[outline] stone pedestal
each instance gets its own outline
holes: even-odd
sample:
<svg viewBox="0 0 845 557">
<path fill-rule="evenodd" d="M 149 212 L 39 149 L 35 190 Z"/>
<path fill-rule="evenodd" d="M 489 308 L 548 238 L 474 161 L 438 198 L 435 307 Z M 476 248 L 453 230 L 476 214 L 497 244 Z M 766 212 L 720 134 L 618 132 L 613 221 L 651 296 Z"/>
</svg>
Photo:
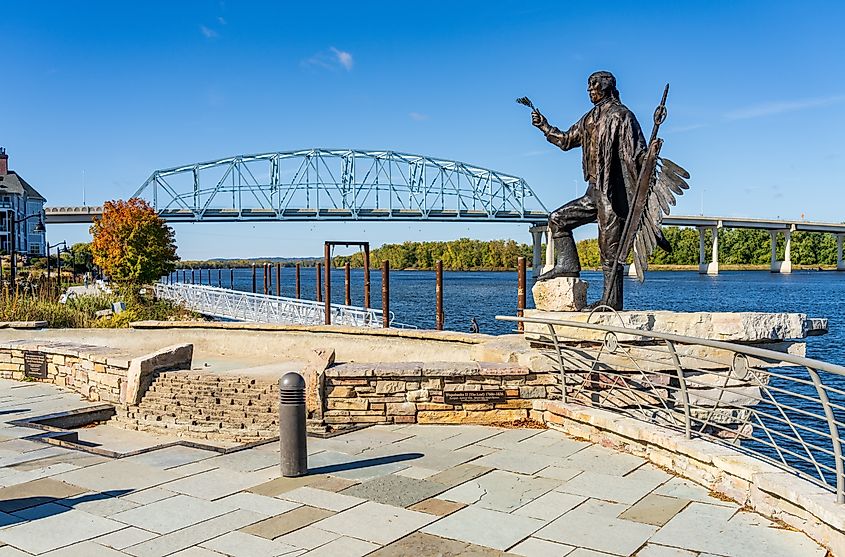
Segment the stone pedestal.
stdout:
<svg viewBox="0 0 845 557">
<path fill-rule="evenodd" d="M 536 282 L 532 288 L 532 294 L 537 310 L 558 312 L 579 311 L 586 307 L 588 283 L 576 277 L 564 277 Z"/>
</svg>

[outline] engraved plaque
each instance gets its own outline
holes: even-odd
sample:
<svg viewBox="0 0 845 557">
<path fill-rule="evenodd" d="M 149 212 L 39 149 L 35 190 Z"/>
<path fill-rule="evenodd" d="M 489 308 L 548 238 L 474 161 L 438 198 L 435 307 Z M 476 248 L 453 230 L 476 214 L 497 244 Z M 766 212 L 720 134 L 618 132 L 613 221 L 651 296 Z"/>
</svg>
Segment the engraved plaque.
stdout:
<svg viewBox="0 0 845 557">
<path fill-rule="evenodd" d="M 46 357 L 42 352 L 26 351 L 24 353 L 24 371 L 26 377 L 37 378 L 47 378 L 47 368 Z"/>
<path fill-rule="evenodd" d="M 504 389 L 496 389 L 494 390 L 472 391 L 448 391 L 444 392 L 444 403 L 449 404 L 478 403 L 498 403 L 506 401 L 506 395 Z"/>
</svg>

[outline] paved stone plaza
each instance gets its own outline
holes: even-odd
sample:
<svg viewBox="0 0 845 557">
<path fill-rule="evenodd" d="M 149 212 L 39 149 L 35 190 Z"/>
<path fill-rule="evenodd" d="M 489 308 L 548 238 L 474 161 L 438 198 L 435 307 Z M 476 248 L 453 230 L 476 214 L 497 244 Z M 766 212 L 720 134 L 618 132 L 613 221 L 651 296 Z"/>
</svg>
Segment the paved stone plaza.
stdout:
<svg viewBox="0 0 845 557">
<path fill-rule="evenodd" d="M 309 439 L 309 477 L 280 479 L 277 443 L 225 455 L 195 448 L 169 447 L 116 460 L 21 439 L 40 432 L 8 422 L 89 405 L 78 396 L 49 385 L 3 380 L 0 387 L 0 557 L 36 555 L 63 556 L 331 556 L 485 556 L 508 555 L 590 557 L 626 556 L 653 557 L 824 557 L 827 552 L 800 532 L 787 530 L 734 504 L 710 496 L 704 488 L 673 476 L 639 458 L 569 438 L 552 430 L 499 428 L 479 426 L 377 426 L 329 439 Z M 149 439 L 125 437 L 115 441 L 125 449 L 127 444 L 150 445 Z"/>
</svg>

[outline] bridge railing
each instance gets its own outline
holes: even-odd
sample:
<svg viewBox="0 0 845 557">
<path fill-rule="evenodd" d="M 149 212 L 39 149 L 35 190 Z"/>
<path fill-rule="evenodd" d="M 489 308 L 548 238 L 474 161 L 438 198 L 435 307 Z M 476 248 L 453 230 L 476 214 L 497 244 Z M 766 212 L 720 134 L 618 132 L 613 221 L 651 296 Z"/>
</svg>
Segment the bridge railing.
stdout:
<svg viewBox="0 0 845 557">
<path fill-rule="evenodd" d="M 499 320 L 520 321 L 533 335 L 532 340 L 544 347 L 559 369 L 561 394 L 564 401 L 601 408 L 662 426 L 683 431 L 687 438 L 700 437 L 731 447 L 759 458 L 835 492 L 837 503 L 845 503 L 845 474 L 843 463 L 841 430 L 845 425 L 845 367 L 790 354 L 727 342 L 597 324 L 538 318 L 499 316 Z"/>
<path fill-rule="evenodd" d="M 214 317 L 231 320 L 273 324 L 312 325 L 320 325 L 325 323 L 325 305 L 321 302 L 265 295 L 209 286 L 183 283 L 156 283 L 155 288 L 156 296 L 162 299 L 169 300 L 195 312 Z M 382 310 L 332 304 L 331 309 L 331 322 L 336 325 L 376 328 L 382 327 Z M 394 317 L 391 311 L 390 320 L 392 325 Z"/>
</svg>

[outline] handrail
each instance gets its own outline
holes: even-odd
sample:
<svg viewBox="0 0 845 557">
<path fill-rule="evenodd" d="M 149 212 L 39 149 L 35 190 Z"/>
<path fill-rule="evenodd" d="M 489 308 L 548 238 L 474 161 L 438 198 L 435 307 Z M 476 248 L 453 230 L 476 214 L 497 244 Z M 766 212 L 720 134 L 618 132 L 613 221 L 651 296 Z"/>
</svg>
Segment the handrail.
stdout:
<svg viewBox="0 0 845 557">
<path fill-rule="evenodd" d="M 781 362 L 787 362 L 797 366 L 810 367 L 839 375 L 845 376 L 845 366 L 839 365 L 781 352 L 728 342 L 680 335 L 669 333 L 626 328 L 600 324 L 532 317 L 496 316 L 496 320 L 563 326 L 567 327 L 588 329 L 605 332 L 611 332 L 653 339 L 705 346 L 713 348 L 728 350 L 769 360 Z"/>
<path fill-rule="evenodd" d="M 840 431 L 845 430 L 845 393 L 841 378 L 845 376 L 845 366 L 772 350 L 729 342 L 601 324 L 536 317 L 496 316 L 498 320 L 540 325 L 535 341 L 548 347 L 555 353 L 551 360 L 559 367 L 561 398 L 568 403 L 583 403 L 683 432 L 687 438 L 702 437 L 753 455 L 834 492 L 838 503 L 845 503 L 845 462 Z M 555 330 L 556 326 L 604 333 L 604 337 L 592 339 L 574 338 Z M 829 385 L 825 385 L 822 373 L 827 374 Z"/>
<path fill-rule="evenodd" d="M 155 284 L 156 295 L 164 299 L 171 300 L 199 313 L 230 320 L 282 324 L 319 325 L 325 323 L 325 305 L 320 302 L 246 292 L 204 285 L 181 283 L 168 284 L 161 282 Z M 383 311 L 377 309 L 331 304 L 332 322 L 338 325 L 357 326 L 372 328 L 381 328 Z M 393 315 L 391 311 L 389 321 L 393 324 Z"/>
</svg>

